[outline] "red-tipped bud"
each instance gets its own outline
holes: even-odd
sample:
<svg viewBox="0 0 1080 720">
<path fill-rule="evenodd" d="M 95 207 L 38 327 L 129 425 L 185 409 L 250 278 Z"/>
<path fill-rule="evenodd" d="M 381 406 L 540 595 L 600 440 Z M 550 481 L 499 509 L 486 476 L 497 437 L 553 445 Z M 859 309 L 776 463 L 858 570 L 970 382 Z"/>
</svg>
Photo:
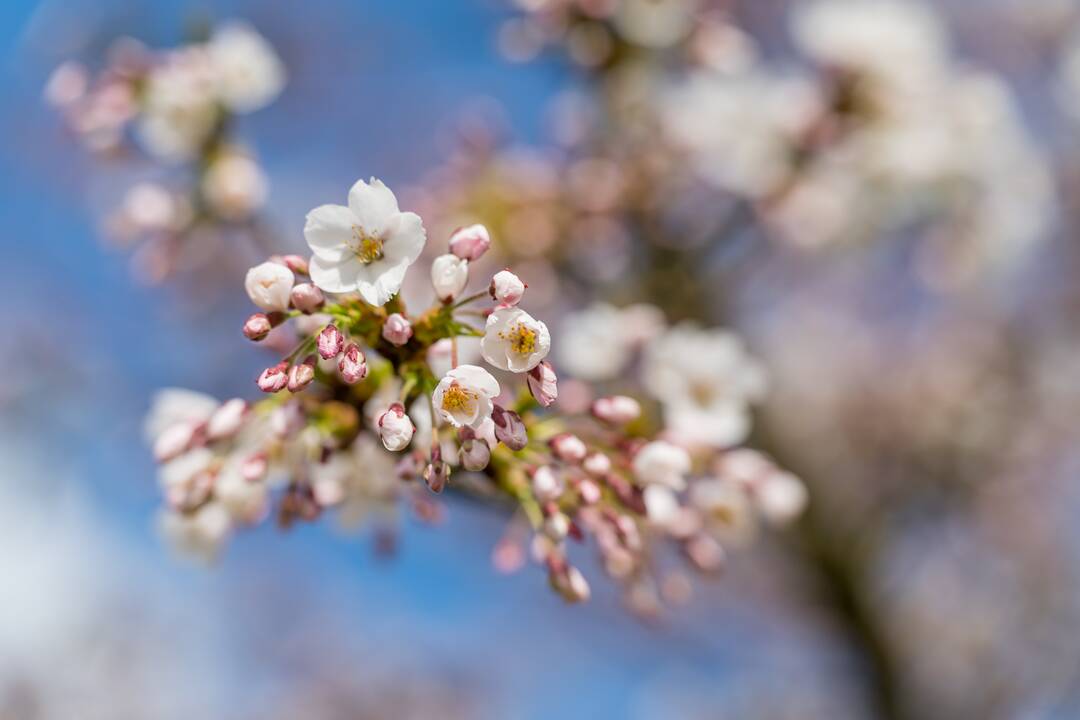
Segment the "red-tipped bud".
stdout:
<svg viewBox="0 0 1080 720">
<path fill-rule="evenodd" d="M 627 396 L 616 395 L 607 397 L 599 398 L 592 403 L 591 410 L 592 414 L 598 419 L 616 425 L 622 425 L 637 419 L 641 414 L 641 407 L 637 400 Z"/>
<path fill-rule="evenodd" d="M 562 433 L 552 437 L 549 441 L 549 446 L 556 458 L 566 463 L 573 464 L 577 464 L 583 461 L 587 453 L 587 449 L 583 441 L 575 435 L 571 433 Z"/>
<path fill-rule="evenodd" d="M 166 462 L 180 455 L 193 447 L 196 443 L 199 428 L 199 424 L 190 422 L 180 422 L 169 426 L 156 438 L 153 447 L 154 458 L 159 462 Z"/>
<path fill-rule="evenodd" d="M 564 563 L 550 564 L 550 571 L 549 580 L 552 587 L 568 602 L 573 603 L 587 601 L 591 594 L 589 586 L 583 575 L 576 567 Z"/>
<path fill-rule="evenodd" d="M 409 320 L 399 313 L 394 313 L 389 315 L 383 325 L 381 333 L 383 338 L 392 345 L 400 347 L 408 343 L 413 334 L 412 326 Z"/>
<path fill-rule="evenodd" d="M 283 361 L 276 365 L 266 368 L 256 381 L 258 386 L 263 392 L 270 393 L 275 393 L 285 388 L 288 382 L 289 366 L 287 362 Z"/>
<path fill-rule="evenodd" d="M 493 299 L 501 305 L 510 306 L 518 305 L 527 286 L 513 273 L 506 269 L 495 274 L 489 287 L 489 292 Z"/>
<path fill-rule="evenodd" d="M 523 449 L 528 444 L 527 430 L 520 416 L 515 412 L 506 409 L 496 404 L 493 409 L 492 417 L 495 427 L 496 438 L 512 450 L 517 451 Z"/>
<path fill-rule="evenodd" d="M 310 283 L 301 283 L 294 286 L 290 294 L 290 299 L 293 306 L 302 312 L 308 314 L 318 311 L 325 304 L 325 297 L 322 291 L 317 287 Z"/>
<path fill-rule="evenodd" d="M 262 340 L 272 330 L 272 325 L 267 315 L 263 313 L 253 313 L 245 322 L 243 328 L 243 333 L 247 339 L 254 341 Z"/>
<path fill-rule="evenodd" d="M 295 273 L 305 275 L 309 274 L 308 261 L 299 255 L 291 254 L 280 257 L 280 262 Z"/>
<path fill-rule="evenodd" d="M 361 380 L 367 375 L 368 369 L 365 356 L 356 343 L 351 343 L 345 347 L 338 365 L 341 377 L 347 384 L 352 384 Z"/>
<path fill-rule="evenodd" d="M 586 457 L 582 464 L 585 471 L 595 478 L 603 478 L 610 472 L 612 464 L 610 459 L 607 455 L 597 452 Z"/>
<path fill-rule="evenodd" d="M 388 450 L 394 452 L 405 449 L 411 441 L 416 429 L 401 403 L 394 403 L 380 416 L 377 422 L 378 431 L 384 447 Z"/>
<path fill-rule="evenodd" d="M 324 359 L 331 359 L 336 357 L 342 352 L 345 342 L 344 337 L 334 324 L 329 324 L 320 333 L 317 339 L 317 347 L 319 355 Z"/>
<path fill-rule="evenodd" d="M 207 437 L 211 440 L 217 440 L 232 436 L 242 427 L 249 406 L 243 399 L 235 398 L 224 402 L 210 417 L 206 427 Z"/>
<path fill-rule="evenodd" d="M 295 393 L 300 391 L 314 380 L 315 372 L 315 356 L 310 354 L 302 363 L 294 364 L 289 368 L 288 375 L 287 387 L 290 392 Z"/>
<path fill-rule="evenodd" d="M 583 504 L 588 505 L 594 505 L 600 501 L 602 497 L 602 493 L 598 484 L 592 480 L 584 479 L 577 483 L 576 488 L 578 494 Z"/>
<path fill-rule="evenodd" d="M 478 224 L 460 228 L 453 233 L 449 241 L 450 252 L 462 259 L 469 261 L 474 261 L 480 258 L 490 247 L 491 241 L 488 231 L 484 225 Z"/>
<path fill-rule="evenodd" d="M 528 389 L 536 401 L 543 407 L 547 407 L 554 403 L 558 396 L 557 377 L 550 363 L 544 359 L 527 374 Z"/>
</svg>

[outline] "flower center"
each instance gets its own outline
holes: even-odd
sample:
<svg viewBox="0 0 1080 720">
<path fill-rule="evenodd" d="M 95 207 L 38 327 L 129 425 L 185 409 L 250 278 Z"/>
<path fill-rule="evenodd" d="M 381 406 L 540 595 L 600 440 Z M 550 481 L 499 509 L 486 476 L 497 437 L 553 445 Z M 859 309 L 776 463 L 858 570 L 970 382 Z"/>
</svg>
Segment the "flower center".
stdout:
<svg viewBox="0 0 1080 720">
<path fill-rule="evenodd" d="M 689 389 L 691 398 L 696 402 L 699 407 L 710 407 L 716 399 L 717 389 L 713 383 L 702 381 L 697 381 L 692 383 Z"/>
<path fill-rule="evenodd" d="M 442 400 L 442 409 L 448 412 L 469 411 L 473 403 L 476 399 L 476 395 L 466 390 L 458 384 L 454 383 L 444 392 Z"/>
<path fill-rule="evenodd" d="M 516 354 L 527 355 L 535 351 L 537 344 L 537 332 L 522 323 L 518 323 L 512 327 L 509 331 L 503 333 L 499 333 L 499 337 L 509 342 L 512 349 Z"/>
<path fill-rule="evenodd" d="M 353 249 L 356 256 L 362 263 L 366 265 L 376 261 L 381 260 L 384 256 L 383 248 L 384 244 L 382 239 L 368 234 L 359 226 L 353 224 L 352 229 L 355 245 Z"/>
</svg>

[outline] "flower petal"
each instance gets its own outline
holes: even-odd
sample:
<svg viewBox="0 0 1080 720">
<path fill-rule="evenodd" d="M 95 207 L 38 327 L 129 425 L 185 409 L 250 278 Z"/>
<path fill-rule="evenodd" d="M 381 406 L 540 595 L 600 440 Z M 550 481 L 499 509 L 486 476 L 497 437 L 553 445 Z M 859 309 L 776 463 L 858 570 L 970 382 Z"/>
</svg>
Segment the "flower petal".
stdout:
<svg viewBox="0 0 1080 720">
<path fill-rule="evenodd" d="M 369 235 L 381 235 L 386 228 L 391 219 L 399 213 L 397 201 L 392 191 L 378 179 L 372 178 L 368 184 L 359 179 L 350 189 L 348 201 L 349 207 L 357 218 L 360 225 Z"/>
<path fill-rule="evenodd" d="M 421 219 L 417 214 L 410 212 L 405 212 L 397 214 L 389 220 L 383 230 L 384 254 L 387 260 L 394 263 L 403 262 L 411 264 L 418 258 L 422 251 L 426 241 L 426 232 Z"/>
<path fill-rule="evenodd" d="M 304 236 L 313 253 L 322 260 L 332 263 L 340 262 L 353 253 L 348 243 L 353 234 L 353 226 L 359 221 L 354 213 L 346 206 L 327 204 L 316 208 L 307 213 L 304 230 Z"/>
<path fill-rule="evenodd" d="M 364 269 L 364 265 L 354 258 L 348 258 L 340 262 L 333 262 L 327 261 L 316 255 L 312 257 L 309 266 L 309 272 L 313 283 L 323 291 L 334 293 L 342 293 L 356 291 L 361 273 Z"/>
<path fill-rule="evenodd" d="M 357 289 L 366 303 L 376 306 L 382 306 L 392 298 L 401 288 L 408 265 L 403 263 L 389 267 L 384 260 L 362 267 L 362 271 L 358 275 L 358 282 Z"/>
<path fill-rule="evenodd" d="M 486 369 L 473 365 L 460 365 L 449 372 L 447 376 L 457 380 L 463 385 L 476 390 L 489 398 L 493 398 L 499 395 L 501 390 L 497 380 Z"/>
</svg>

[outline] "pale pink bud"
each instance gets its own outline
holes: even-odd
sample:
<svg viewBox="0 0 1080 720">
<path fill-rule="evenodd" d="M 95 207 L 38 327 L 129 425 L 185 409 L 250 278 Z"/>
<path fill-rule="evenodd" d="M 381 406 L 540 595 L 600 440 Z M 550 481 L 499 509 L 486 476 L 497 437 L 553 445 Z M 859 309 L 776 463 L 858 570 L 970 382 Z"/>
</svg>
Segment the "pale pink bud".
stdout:
<svg viewBox="0 0 1080 720">
<path fill-rule="evenodd" d="M 344 345 L 344 338 L 341 332 L 337 329 L 335 325 L 331 324 L 325 327 L 319 335 L 317 339 L 317 347 L 319 355 L 324 359 L 331 359 L 336 357 L 342 352 Z"/>
<path fill-rule="evenodd" d="M 542 503 L 555 501 L 563 494 L 564 488 L 562 481 L 549 465 L 536 468 L 533 472 L 531 482 L 533 492 L 537 500 Z"/>
<path fill-rule="evenodd" d="M 243 333 L 248 340 L 257 341 L 262 340 L 271 330 L 273 326 L 268 316 L 263 313 L 253 313 L 245 322 L 243 328 Z"/>
<path fill-rule="evenodd" d="M 301 283 L 294 286 L 290 294 L 290 299 L 293 306 L 305 314 L 309 314 L 317 311 L 325 304 L 325 297 L 322 291 L 317 287 L 310 283 Z"/>
<path fill-rule="evenodd" d="M 300 391 L 314 380 L 315 372 L 315 356 L 310 354 L 302 363 L 294 364 L 289 368 L 288 375 L 287 387 L 290 392 L 295 393 Z"/>
<path fill-rule="evenodd" d="M 602 493 L 598 484 L 591 480 L 585 479 L 577 483 L 576 489 L 581 500 L 585 505 L 594 505 L 600 501 L 602 497 Z"/>
<path fill-rule="evenodd" d="M 209 439 L 216 440 L 234 435 L 242 427 L 249 405 L 243 400 L 236 397 L 225 402 L 212 414 L 207 423 L 206 430 Z"/>
<path fill-rule="evenodd" d="M 601 420 L 616 425 L 622 425 L 637 419 L 641 413 L 641 407 L 637 400 L 627 396 L 618 395 L 599 398 L 594 401 L 591 407 L 592 415 Z"/>
<path fill-rule="evenodd" d="M 544 519 L 543 532 L 550 538 L 556 542 L 560 542 L 565 539 L 570 531 L 570 522 L 568 517 L 563 513 L 557 510 Z"/>
<path fill-rule="evenodd" d="M 258 386 L 263 392 L 274 393 L 279 391 L 285 388 L 288 382 L 288 375 L 289 367 L 287 362 L 283 361 L 275 365 L 265 369 L 256 381 Z"/>
<path fill-rule="evenodd" d="M 468 262 L 453 254 L 444 254 L 434 260 L 431 267 L 431 280 L 436 293 L 441 302 L 447 303 L 452 301 L 462 293 L 468 281 Z"/>
<path fill-rule="evenodd" d="M 522 282 L 518 276 L 508 270 L 504 270 L 495 274 L 489 288 L 489 293 L 495 301 L 503 305 L 510 306 L 518 305 L 527 286 Z"/>
<path fill-rule="evenodd" d="M 530 392 L 539 405 L 547 407 L 554 403 L 558 396 L 557 377 L 550 363 L 544 359 L 527 374 L 527 384 Z"/>
<path fill-rule="evenodd" d="M 268 462 L 265 454 L 259 453 L 249 457 L 243 461 L 240 468 L 241 476 L 249 482 L 255 482 L 265 477 L 268 469 Z"/>
<path fill-rule="evenodd" d="M 597 452 L 586 457 L 583 462 L 583 467 L 587 473 L 594 477 L 601 478 L 605 476 L 610 472 L 612 464 L 610 458 L 603 453 Z"/>
<path fill-rule="evenodd" d="M 245 279 L 245 288 L 252 302 L 260 308 L 266 311 L 283 311 L 287 309 L 290 299 L 290 295 L 294 282 L 294 275 L 289 269 L 278 263 L 267 261 L 250 269 L 247 273 Z"/>
<path fill-rule="evenodd" d="M 470 471 L 477 472 L 486 468 L 490 461 L 490 449 L 488 445 L 484 440 L 474 438 L 463 441 L 459 453 L 460 462 L 465 469 Z"/>
<path fill-rule="evenodd" d="M 587 453 L 587 449 L 583 441 L 575 435 L 568 433 L 562 433 L 552 437 L 549 441 L 549 446 L 555 456 L 562 461 L 571 464 L 577 464 L 584 460 Z"/>
<path fill-rule="evenodd" d="M 568 602 L 573 603 L 587 601 L 591 594 L 589 586 L 585 578 L 576 567 L 562 563 L 556 565 L 551 568 L 549 580 L 553 588 Z"/>
<path fill-rule="evenodd" d="M 399 313 L 394 313 L 389 315 L 383 325 L 381 333 L 383 338 L 392 345 L 400 347 L 408 343 L 413 334 L 412 326 L 409 320 Z"/>
<path fill-rule="evenodd" d="M 280 262 L 295 273 L 305 275 L 309 274 L 308 261 L 301 256 L 293 254 L 280 256 Z"/>
<path fill-rule="evenodd" d="M 455 256 L 468 261 L 474 261 L 478 259 L 489 249 L 491 242 L 489 233 L 485 226 L 481 224 L 474 225 L 460 228 L 453 233 L 449 241 L 449 249 Z"/>
<path fill-rule="evenodd" d="M 390 451 L 395 452 L 402 450 L 410 443 L 416 429 L 401 403 L 394 403 L 378 418 L 377 425 L 379 434 L 385 448 Z"/>
<path fill-rule="evenodd" d="M 165 462 L 174 458 L 185 452 L 192 447 L 198 425 L 190 422 L 179 422 L 168 427 L 155 439 L 153 450 L 154 457 L 159 462 Z"/>
<path fill-rule="evenodd" d="M 449 465 L 441 459 L 441 450 L 436 446 L 432 451 L 431 461 L 426 466 L 423 472 L 423 477 L 429 489 L 435 493 L 440 493 L 444 488 L 449 479 L 450 473 Z"/>
<path fill-rule="evenodd" d="M 517 451 L 523 449 L 528 444 L 527 430 L 520 416 L 515 412 L 506 409 L 496 404 L 493 409 L 492 417 L 495 427 L 496 438 L 512 450 Z"/>
<path fill-rule="evenodd" d="M 354 343 L 351 343 L 345 347 L 339 362 L 339 370 L 342 378 L 346 383 L 351 384 L 363 379 L 366 375 L 368 370 L 365 357 L 358 345 Z"/>
<path fill-rule="evenodd" d="M 703 534 L 698 534 L 685 542 L 683 549 L 690 561 L 700 570 L 704 572 L 715 572 L 722 568 L 726 559 L 726 555 L 721 545 L 713 537 Z"/>
</svg>

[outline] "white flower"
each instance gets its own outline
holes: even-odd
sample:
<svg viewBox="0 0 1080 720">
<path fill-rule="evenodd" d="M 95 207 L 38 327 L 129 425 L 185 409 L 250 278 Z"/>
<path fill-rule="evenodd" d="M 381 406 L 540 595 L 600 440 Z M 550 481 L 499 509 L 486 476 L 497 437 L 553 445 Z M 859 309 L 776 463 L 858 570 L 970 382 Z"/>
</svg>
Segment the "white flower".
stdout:
<svg viewBox="0 0 1080 720">
<path fill-rule="evenodd" d="M 747 352 L 738 336 L 722 330 L 704 330 L 684 322 L 651 342 L 645 354 L 644 383 L 649 392 L 663 404 L 665 422 L 669 431 L 685 443 L 731 446 L 744 440 L 750 429 L 749 403 L 760 400 L 765 393 L 766 381 L 764 370 Z"/>
<path fill-rule="evenodd" d="M 154 448 L 155 456 L 161 461 L 175 456 L 186 449 L 196 428 L 209 420 L 218 408 L 219 404 L 215 398 L 205 394 L 179 388 L 168 388 L 159 391 L 154 395 L 150 409 L 144 422 L 144 437 Z"/>
<path fill-rule="evenodd" d="M 805 508 L 809 498 L 806 487 L 799 478 L 789 472 L 779 471 L 770 474 L 756 490 L 754 497 L 759 510 L 768 521 L 777 524 L 783 524 L 791 521 L 800 515 Z"/>
<path fill-rule="evenodd" d="M 660 484 L 650 484 L 643 490 L 643 499 L 646 509 L 646 514 L 650 522 L 661 527 L 669 525 L 679 516 L 680 510 L 679 502 L 675 493 L 670 487 Z"/>
<path fill-rule="evenodd" d="M 685 475 L 690 472 L 691 462 L 689 454 L 682 448 L 664 441 L 653 441 L 642 447 L 634 457 L 632 465 L 635 477 L 642 485 L 657 484 L 666 486 L 674 490 L 682 490 L 686 487 Z"/>
<path fill-rule="evenodd" d="M 202 183 L 202 194 L 209 205 L 222 217 L 234 220 L 244 219 L 261 207 L 265 201 L 267 193 L 267 180 L 259 164 L 245 154 L 237 152 L 227 152 L 214 160 L 204 175 Z"/>
<path fill-rule="evenodd" d="M 283 265 L 268 261 L 249 269 L 245 278 L 245 288 L 252 302 L 261 309 L 268 311 L 284 311 L 288 309 L 294 280 L 293 272 Z"/>
<path fill-rule="evenodd" d="M 468 261 L 453 254 L 444 254 L 434 260 L 431 267 L 431 280 L 437 296 L 441 302 L 450 302 L 462 293 L 468 281 Z"/>
<path fill-rule="evenodd" d="M 209 502 L 190 515 L 176 512 L 166 512 L 159 519 L 159 530 L 173 548 L 185 555 L 207 562 L 213 560 L 218 554 L 231 528 L 231 522 L 228 510 L 220 502 Z"/>
<path fill-rule="evenodd" d="M 372 178 L 370 184 L 360 180 L 349 191 L 348 206 L 323 205 L 308 213 L 304 230 L 305 237 L 313 253 L 310 265 L 310 274 L 315 285 L 327 292 L 340 293 L 357 291 L 368 304 L 381 306 L 400 290 L 407 268 L 416 260 L 423 248 L 426 236 L 421 220 L 415 213 L 400 211 L 394 194 L 379 180 Z"/>
<path fill-rule="evenodd" d="M 489 418 L 493 409 L 493 399 L 499 395 L 500 389 L 498 382 L 489 372 L 480 367 L 472 365 L 460 365 L 447 373 L 438 384 L 433 393 L 432 402 L 439 416 L 454 426 L 478 428 Z"/>
<path fill-rule="evenodd" d="M 272 47 L 259 33 L 244 23 L 232 22 L 215 29 L 207 48 L 214 71 L 214 77 L 217 93 L 223 103 L 235 112 L 248 112 L 256 110 L 270 103 L 281 91 L 285 82 L 285 74 L 283 65 Z"/>
<path fill-rule="evenodd" d="M 633 346 L 623 327 L 621 311 L 613 306 L 598 302 L 578 312 L 568 313 L 561 327 L 558 354 L 559 368 L 580 379 L 594 381 L 610 379 L 618 375 L 630 361 Z"/>
<path fill-rule="evenodd" d="M 143 110 L 137 130 L 141 143 L 150 154 L 168 161 L 178 161 L 193 158 L 213 129 L 219 114 L 216 105 L 213 72 L 205 48 L 197 45 L 166 54 L 164 63 L 153 68 L 147 77 L 142 97 Z"/>
<path fill-rule="evenodd" d="M 743 540 L 753 534 L 756 524 L 752 506 L 746 493 L 734 483 L 721 479 L 712 478 L 696 482 L 691 486 L 689 494 L 691 504 L 695 507 L 716 527 L 724 531 L 728 538 L 734 540 Z"/>
<path fill-rule="evenodd" d="M 497 309 L 488 316 L 484 336 L 481 342 L 481 349 L 484 359 L 494 367 L 518 373 L 529 371 L 541 362 L 547 355 L 550 349 L 550 335 L 545 324 L 533 318 L 522 309 L 514 307 Z"/>
<path fill-rule="evenodd" d="M 242 470 L 246 457 L 241 454 L 233 454 L 228 460 L 215 478 L 214 487 L 214 496 L 226 509 L 232 519 L 245 524 L 255 524 L 264 517 L 269 507 L 269 488 L 265 482 L 253 482 L 244 477 Z"/>
</svg>

